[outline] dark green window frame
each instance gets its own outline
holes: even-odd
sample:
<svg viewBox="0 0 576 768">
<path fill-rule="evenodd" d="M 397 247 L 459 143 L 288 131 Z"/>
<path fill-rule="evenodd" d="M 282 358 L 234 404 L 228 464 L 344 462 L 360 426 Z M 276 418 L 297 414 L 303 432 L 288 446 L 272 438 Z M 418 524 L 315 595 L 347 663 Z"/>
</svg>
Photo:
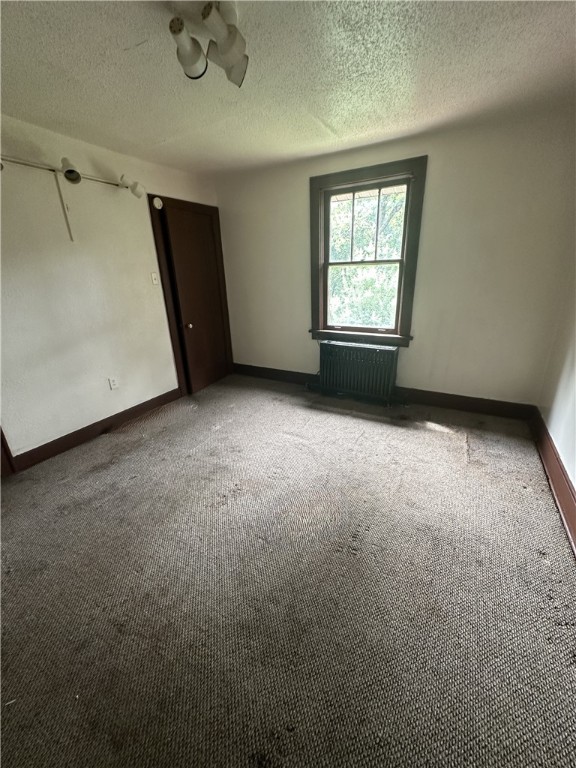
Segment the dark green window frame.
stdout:
<svg viewBox="0 0 576 768">
<path fill-rule="evenodd" d="M 422 156 L 404 160 L 310 178 L 311 242 L 312 326 L 312 337 L 318 339 L 407 346 L 412 338 L 410 334 L 425 182 L 428 156 Z M 327 311 L 328 257 L 330 237 L 328 212 L 332 196 L 344 193 L 400 185 L 407 185 L 403 238 L 401 256 L 397 261 L 400 272 L 398 290 L 396 318 L 394 327 L 385 329 L 332 326 L 328 324 Z"/>
</svg>

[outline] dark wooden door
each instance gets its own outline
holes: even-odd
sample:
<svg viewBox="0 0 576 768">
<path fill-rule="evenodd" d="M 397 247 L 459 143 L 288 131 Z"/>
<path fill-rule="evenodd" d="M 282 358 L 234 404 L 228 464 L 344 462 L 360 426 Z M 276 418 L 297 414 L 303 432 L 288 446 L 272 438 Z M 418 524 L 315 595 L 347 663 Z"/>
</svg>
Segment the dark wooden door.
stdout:
<svg viewBox="0 0 576 768">
<path fill-rule="evenodd" d="M 231 347 L 219 223 L 218 208 L 161 197 L 162 207 L 157 209 L 158 198 L 151 196 L 150 205 L 173 344 L 180 382 L 180 386 L 188 392 L 196 392 L 230 373 L 232 365 Z M 160 248 L 158 240 L 159 235 L 163 240 Z"/>
</svg>

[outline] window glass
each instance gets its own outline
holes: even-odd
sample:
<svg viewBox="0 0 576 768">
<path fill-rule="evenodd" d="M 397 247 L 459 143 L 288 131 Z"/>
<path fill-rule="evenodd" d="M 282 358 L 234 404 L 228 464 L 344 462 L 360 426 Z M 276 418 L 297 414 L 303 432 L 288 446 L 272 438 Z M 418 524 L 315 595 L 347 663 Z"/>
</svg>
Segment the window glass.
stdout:
<svg viewBox="0 0 576 768">
<path fill-rule="evenodd" d="M 351 264 L 330 266 L 328 272 L 328 325 L 359 327 L 371 327 L 387 329 L 395 327 L 398 292 L 399 264 Z"/>
<path fill-rule="evenodd" d="M 356 192 L 354 196 L 353 238 L 352 261 L 375 260 L 379 189 L 373 189 Z"/>
<path fill-rule="evenodd" d="M 330 201 L 330 239 L 329 260 L 332 262 L 351 261 L 352 234 L 353 193 L 333 195 Z"/>
<path fill-rule="evenodd" d="M 402 259 L 402 249 L 406 195 L 406 185 L 392 187 L 385 187 L 380 190 L 380 208 L 378 222 L 378 242 L 376 256 L 377 260 Z"/>
</svg>

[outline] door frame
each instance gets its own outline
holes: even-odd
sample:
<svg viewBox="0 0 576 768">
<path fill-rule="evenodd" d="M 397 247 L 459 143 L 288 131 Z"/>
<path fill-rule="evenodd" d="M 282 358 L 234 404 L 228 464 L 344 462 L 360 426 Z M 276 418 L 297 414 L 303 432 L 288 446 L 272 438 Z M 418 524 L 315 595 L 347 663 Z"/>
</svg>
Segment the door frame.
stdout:
<svg viewBox="0 0 576 768">
<path fill-rule="evenodd" d="M 171 248 L 165 211 L 166 207 L 179 208 L 191 213 L 208 215 L 211 219 L 216 255 L 216 267 L 218 275 L 220 301 L 224 327 L 226 363 L 228 372 L 232 372 L 233 362 L 222 248 L 218 207 L 185 201 L 160 195 L 147 194 L 147 196 L 166 310 L 170 335 L 174 356 L 179 390 L 182 395 L 192 394 L 193 390 L 187 370 L 185 351 L 184 331 L 178 319 L 179 302 L 177 284 L 173 267 Z M 160 210 L 154 206 L 153 201 L 157 197 L 161 199 L 164 205 Z"/>
</svg>

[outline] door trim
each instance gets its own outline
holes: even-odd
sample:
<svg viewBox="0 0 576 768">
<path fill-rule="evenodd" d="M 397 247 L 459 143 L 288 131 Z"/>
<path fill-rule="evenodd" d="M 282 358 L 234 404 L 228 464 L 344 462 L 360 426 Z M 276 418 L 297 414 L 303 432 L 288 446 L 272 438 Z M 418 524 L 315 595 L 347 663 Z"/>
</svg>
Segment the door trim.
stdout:
<svg viewBox="0 0 576 768">
<path fill-rule="evenodd" d="M 174 301 L 175 292 L 174 281 L 171 268 L 171 257 L 167 252 L 170 247 L 166 229 L 165 215 L 155 208 L 152 201 L 157 195 L 147 194 L 148 201 L 162 287 L 167 315 L 169 330 L 174 357 L 179 391 L 182 396 L 191 393 L 191 388 L 187 378 L 182 349 L 182 344 Z"/>
<path fill-rule="evenodd" d="M 158 195 L 147 194 L 147 196 L 163 291 L 179 387 L 181 394 L 193 394 L 185 363 L 184 340 L 178 319 L 177 310 L 179 306 L 176 282 L 172 265 L 172 257 L 165 213 L 165 207 L 179 208 L 191 213 L 208 215 L 211 220 L 215 246 L 220 302 L 224 328 L 226 363 L 227 370 L 231 374 L 233 367 L 232 350 L 221 239 L 221 234 L 218 207 L 210 206 Z M 152 204 L 155 197 L 160 197 L 164 204 L 163 208 L 159 210 Z"/>
</svg>

